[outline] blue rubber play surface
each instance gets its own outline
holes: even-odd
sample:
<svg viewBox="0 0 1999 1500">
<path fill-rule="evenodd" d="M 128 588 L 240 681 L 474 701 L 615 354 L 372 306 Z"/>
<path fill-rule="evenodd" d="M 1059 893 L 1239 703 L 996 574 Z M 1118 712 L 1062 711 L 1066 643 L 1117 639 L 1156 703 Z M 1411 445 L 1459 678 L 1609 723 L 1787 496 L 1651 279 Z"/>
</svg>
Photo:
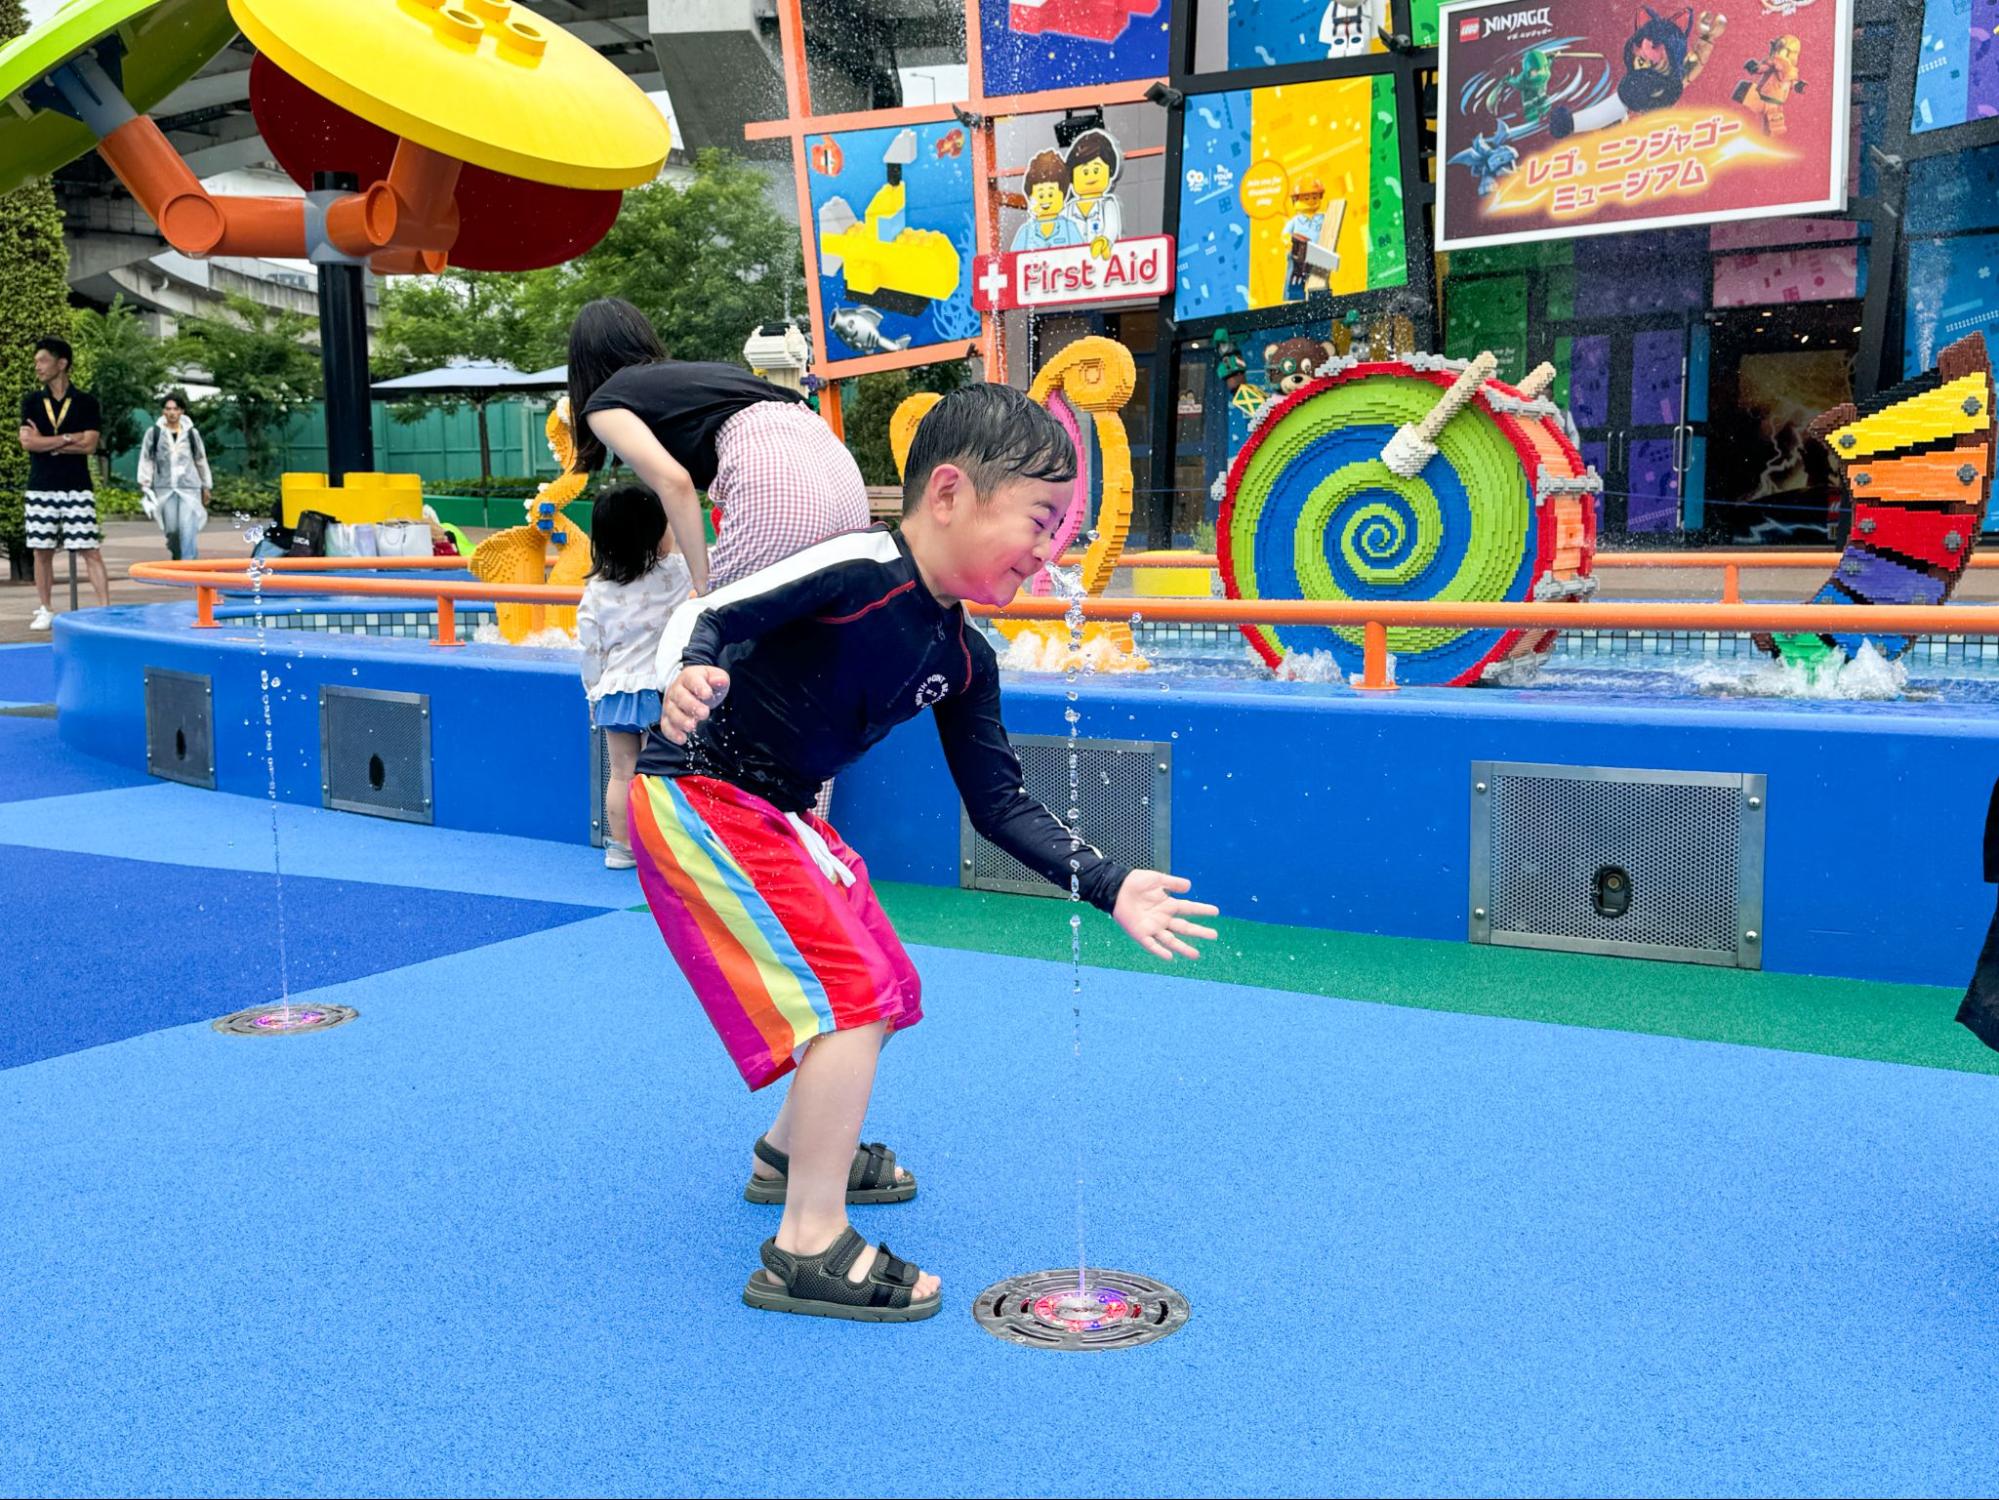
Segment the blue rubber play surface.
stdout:
<svg viewBox="0 0 1999 1500">
<path fill-rule="evenodd" d="M 928 1020 L 887 1048 L 868 1135 L 893 1144 L 923 1184 L 912 1204 L 854 1210 L 858 1226 L 944 1277 L 946 1310 L 918 1326 L 870 1327 L 749 1312 L 737 1299 L 777 1212 L 741 1201 L 750 1148 L 776 1099 L 745 1094 L 629 884 L 584 848 L 459 835 L 295 808 L 283 817 L 293 992 L 358 1009 L 359 1020 L 316 1036 L 229 1038 L 206 1021 L 271 996 L 267 808 L 165 784 L 92 786 L 83 762 L 64 792 L 0 807 L 0 880 L 29 943 L 0 1004 L 0 1036 L 29 1039 L 0 1086 L 0 1483 L 24 1494 L 1057 1494 L 1992 1493 L 1999 1482 L 1989 1394 L 1998 1385 L 1999 1165 L 1995 1079 L 1963 1073 L 1375 1005 L 1149 973 L 1085 972 L 1082 1065 L 1071 1056 L 1067 966 L 920 947 Z M 1088 1357 L 1024 1350 L 978 1329 L 969 1299 L 1002 1277 L 1076 1261 L 1078 1145 L 1088 1260 L 1166 1280 L 1191 1299 L 1190 1323 L 1161 1344 Z M 17 775 L 16 742 L 0 737 L 0 781 Z"/>
<path fill-rule="evenodd" d="M 0 707 L 27 704 L 52 703 L 55 697 L 55 672 L 52 646 L 45 644 L 0 645 Z"/>
</svg>

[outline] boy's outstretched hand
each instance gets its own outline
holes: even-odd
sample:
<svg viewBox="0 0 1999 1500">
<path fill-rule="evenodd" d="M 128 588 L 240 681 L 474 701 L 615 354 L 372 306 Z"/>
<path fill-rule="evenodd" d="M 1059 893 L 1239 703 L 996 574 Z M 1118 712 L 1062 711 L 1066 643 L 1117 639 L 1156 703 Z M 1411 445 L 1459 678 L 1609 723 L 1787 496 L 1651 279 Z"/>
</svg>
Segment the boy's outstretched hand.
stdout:
<svg viewBox="0 0 1999 1500">
<path fill-rule="evenodd" d="M 1192 885 L 1188 879 L 1148 869 L 1130 872 L 1120 886 L 1112 917 L 1140 946 L 1153 955 L 1172 962 L 1175 954 L 1197 960 L 1200 954 L 1185 938 L 1217 939 L 1215 930 L 1188 921 L 1189 916 L 1218 916 L 1218 907 L 1180 898 Z"/>
<path fill-rule="evenodd" d="M 663 710 L 660 725 L 662 731 L 674 744 L 685 744 L 690 734 L 726 696 L 730 683 L 728 674 L 719 668 L 697 665 L 685 666 L 669 686 L 663 701 Z"/>
</svg>

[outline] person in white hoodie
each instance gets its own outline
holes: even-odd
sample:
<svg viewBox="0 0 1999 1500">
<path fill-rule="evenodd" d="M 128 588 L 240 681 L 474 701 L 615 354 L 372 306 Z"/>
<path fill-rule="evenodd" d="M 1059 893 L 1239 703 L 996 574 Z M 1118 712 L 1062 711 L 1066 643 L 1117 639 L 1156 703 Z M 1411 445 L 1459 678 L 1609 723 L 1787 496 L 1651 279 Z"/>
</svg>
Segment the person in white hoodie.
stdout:
<svg viewBox="0 0 1999 1500">
<path fill-rule="evenodd" d="M 628 791 L 644 734 L 660 722 L 662 703 L 656 658 L 659 642 L 675 609 L 691 595 L 691 575 L 687 564 L 674 548 L 665 510 L 658 499 L 641 485 L 625 484 L 608 488 L 594 502 L 591 518 L 592 565 L 577 615 L 577 638 L 583 653 L 582 675 L 594 725 L 607 735 L 611 774 L 605 795 L 606 835 L 604 865 L 615 870 L 635 868 L 628 835 Z"/>
<path fill-rule="evenodd" d="M 162 528 L 171 558 L 192 559 L 198 555 L 198 536 L 208 517 L 207 507 L 212 491 L 212 476 L 203 440 L 185 410 L 185 397 L 177 390 L 164 397 L 162 414 L 142 438 L 137 474 L 144 509 Z"/>
</svg>

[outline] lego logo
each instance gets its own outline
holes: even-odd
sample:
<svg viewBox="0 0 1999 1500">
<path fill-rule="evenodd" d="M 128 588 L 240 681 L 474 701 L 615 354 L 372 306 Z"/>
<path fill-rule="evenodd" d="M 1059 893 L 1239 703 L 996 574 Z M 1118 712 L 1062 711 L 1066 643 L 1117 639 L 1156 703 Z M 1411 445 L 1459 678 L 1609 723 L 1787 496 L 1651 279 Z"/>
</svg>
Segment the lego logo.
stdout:
<svg viewBox="0 0 1999 1500">
<path fill-rule="evenodd" d="M 1473 41 L 1478 39 L 1480 34 L 1480 21 L 1475 17 L 1466 17 L 1459 22 L 1458 35 L 1460 41 Z"/>
</svg>

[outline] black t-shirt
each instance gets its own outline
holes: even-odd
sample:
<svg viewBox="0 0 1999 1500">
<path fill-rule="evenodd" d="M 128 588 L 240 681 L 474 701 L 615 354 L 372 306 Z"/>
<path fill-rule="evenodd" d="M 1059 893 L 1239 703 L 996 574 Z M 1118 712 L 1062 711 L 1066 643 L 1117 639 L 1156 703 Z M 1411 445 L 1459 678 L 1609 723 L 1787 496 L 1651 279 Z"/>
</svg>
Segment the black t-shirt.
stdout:
<svg viewBox="0 0 1999 1500">
<path fill-rule="evenodd" d="M 628 367 L 607 379 L 589 399 L 583 415 L 609 410 L 629 410 L 646 422 L 667 452 L 688 471 L 696 488 L 705 490 L 713 483 L 717 469 L 716 438 L 722 426 L 741 409 L 763 402 L 803 402 L 803 396 L 761 380 L 734 364 L 672 361 Z"/>
<path fill-rule="evenodd" d="M 72 385 L 60 401 L 50 395 L 46 387 L 29 391 L 21 401 L 21 422 L 44 437 L 101 429 L 101 411 L 97 399 L 88 392 Z M 30 453 L 27 490 L 50 492 L 87 491 L 92 488 L 87 456 L 80 451 L 65 453 Z"/>
</svg>

